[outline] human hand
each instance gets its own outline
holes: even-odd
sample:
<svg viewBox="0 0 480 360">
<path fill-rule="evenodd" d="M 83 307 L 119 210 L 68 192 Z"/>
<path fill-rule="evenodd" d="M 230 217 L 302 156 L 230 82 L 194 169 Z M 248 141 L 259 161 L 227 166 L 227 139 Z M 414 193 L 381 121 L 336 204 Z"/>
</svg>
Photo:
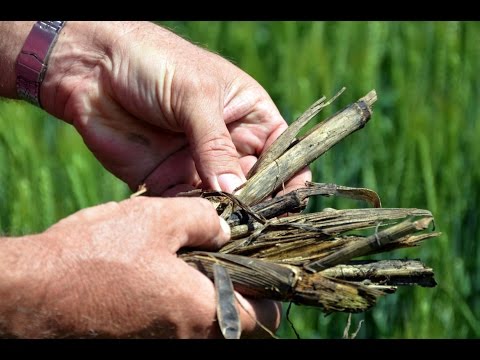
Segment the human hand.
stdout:
<svg viewBox="0 0 480 360">
<path fill-rule="evenodd" d="M 268 94 L 255 80 L 228 61 L 185 40 L 169 31 L 151 23 L 103 22 L 99 23 L 67 22 L 51 55 L 49 66 L 41 91 L 41 101 L 45 109 L 54 115 L 73 124 L 89 148 L 108 170 L 123 180 L 133 189 L 145 183 L 151 195 L 172 195 L 179 192 L 201 187 L 231 192 L 245 180 L 245 175 L 259 156 L 284 130 L 287 126 Z M 285 191 L 304 185 L 305 181 L 311 179 L 310 171 L 306 168 L 286 185 Z"/>
<path fill-rule="evenodd" d="M 229 231 L 225 230 L 212 205 L 207 200 L 198 198 L 160 198 L 138 197 L 117 203 L 112 202 L 82 210 L 60 221 L 41 234 L 18 239 L 8 238 L 0 241 L 2 278 L 0 282 L 0 316 L 0 333 L 7 331 L 13 336 L 33 338 L 50 337 L 167 337 L 190 338 L 222 337 L 216 319 L 214 284 L 205 276 L 175 256 L 181 247 L 216 249 L 229 239 Z M 244 336 L 269 336 L 256 323 L 256 319 L 271 329 L 277 329 L 280 319 L 280 304 L 265 300 L 248 300 L 237 294 L 242 304 L 239 308 Z"/>
</svg>

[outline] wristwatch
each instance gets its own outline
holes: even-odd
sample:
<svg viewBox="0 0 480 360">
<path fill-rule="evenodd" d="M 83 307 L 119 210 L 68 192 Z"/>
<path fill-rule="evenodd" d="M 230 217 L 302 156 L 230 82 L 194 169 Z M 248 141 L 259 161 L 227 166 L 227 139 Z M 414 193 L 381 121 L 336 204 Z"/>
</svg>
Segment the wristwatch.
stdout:
<svg viewBox="0 0 480 360">
<path fill-rule="evenodd" d="M 65 21 L 37 21 L 30 32 L 16 61 L 16 85 L 17 93 L 20 98 L 40 107 L 42 107 L 40 101 L 39 95 L 41 85 L 47 71 L 48 59 L 52 49 L 57 39 L 59 33 L 65 24 Z"/>
</svg>

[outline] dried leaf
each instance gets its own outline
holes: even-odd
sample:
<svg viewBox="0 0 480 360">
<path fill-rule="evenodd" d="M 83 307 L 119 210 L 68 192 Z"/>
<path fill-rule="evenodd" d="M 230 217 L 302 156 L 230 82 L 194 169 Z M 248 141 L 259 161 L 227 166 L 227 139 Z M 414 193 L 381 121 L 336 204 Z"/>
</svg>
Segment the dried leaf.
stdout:
<svg viewBox="0 0 480 360">
<path fill-rule="evenodd" d="M 213 274 L 217 300 L 217 317 L 222 334 L 227 339 L 239 339 L 241 335 L 241 328 L 240 315 L 236 305 L 236 301 L 233 286 L 227 270 L 222 266 L 218 264 L 213 264 Z"/>
</svg>

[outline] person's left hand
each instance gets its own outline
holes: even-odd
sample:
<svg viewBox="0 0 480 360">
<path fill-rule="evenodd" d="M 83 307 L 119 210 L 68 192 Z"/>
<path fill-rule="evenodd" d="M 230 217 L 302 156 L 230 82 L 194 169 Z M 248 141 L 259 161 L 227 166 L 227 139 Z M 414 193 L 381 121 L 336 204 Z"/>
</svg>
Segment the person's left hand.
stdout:
<svg viewBox="0 0 480 360">
<path fill-rule="evenodd" d="M 231 192 L 245 180 L 245 175 L 259 156 L 288 126 L 267 93 L 255 80 L 228 61 L 185 40 L 165 29 L 152 23 L 87 23 L 67 22 L 52 53 L 48 71 L 41 92 L 41 101 L 47 111 L 73 124 L 89 148 L 107 169 L 124 181 L 134 190 L 145 182 L 150 195 L 173 195 L 179 192 L 201 187 Z M 312 176 L 306 168 L 286 185 L 286 191 L 303 185 Z"/>
</svg>

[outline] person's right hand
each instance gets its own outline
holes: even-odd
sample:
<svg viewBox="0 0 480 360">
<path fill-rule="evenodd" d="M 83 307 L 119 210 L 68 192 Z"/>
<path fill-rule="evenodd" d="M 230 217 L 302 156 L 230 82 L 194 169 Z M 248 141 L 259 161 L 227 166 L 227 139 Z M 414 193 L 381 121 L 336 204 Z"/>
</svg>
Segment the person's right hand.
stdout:
<svg viewBox="0 0 480 360">
<path fill-rule="evenodd" d="M 183 246 L 215 250 L 229 239 L 229 227 L 217 215 L 213 207 L 207 200 L 199 198 L 158 198 L 138 197 L 117 203 L 112 202 L 82 210 L 60 221 L 41 234 L 19 238 L 5 238 L 0 243 L 0 268 L 2 272 L 0 312 L 0 333 L 8 333 L 12 336 L 33 338 L 54 337 L 156 337 L 201 338 L 221 337 L 216 317 L 216 303 L 213 283 L 204 275 L 178 258 L 175 253 Z M 258 325 L 254 318 L 271 329 L 276 329 L 280 321 L 279 303 L 265 300 L 247 300 L 237 293 L 243 306 L 239 306 L 244 336 L 269 336 Z M 254 317 L 248 315 L 243 307 Z"/>
</svg>

